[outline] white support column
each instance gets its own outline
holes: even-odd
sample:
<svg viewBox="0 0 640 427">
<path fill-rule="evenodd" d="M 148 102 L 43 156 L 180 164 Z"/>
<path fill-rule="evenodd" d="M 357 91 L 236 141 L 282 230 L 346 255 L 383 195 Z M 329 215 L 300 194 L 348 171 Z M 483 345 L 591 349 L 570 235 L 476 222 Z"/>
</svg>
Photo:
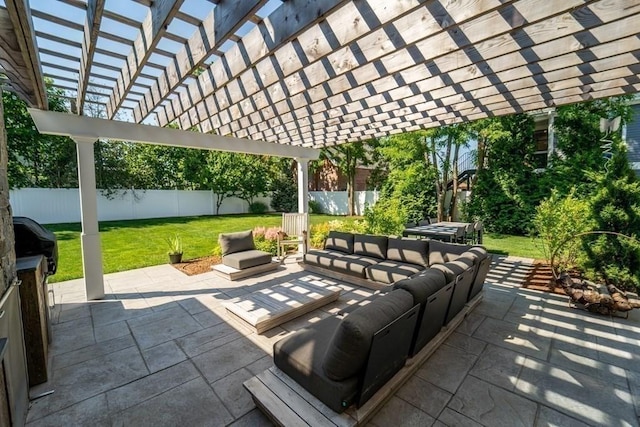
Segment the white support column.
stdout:
<svg viewBox="0 0 640 427">
<path fill-rule="evenodd" d="M 308 213 L 308 164 L 309 160 L 305 158 L 296 158 L 297 166 L 298 190 L 298 213 Z M 307 247 L 309 247 L 310 230 L 309 229 L 309 222 L 307 222 Z M 299 245 L 299 252 L 304 253 L 304 249 L 302 245 Z"/>
<path fill-rule="evenodd" d="M 297 166 L 298 190 L 298 213 L 304 213 L 308 212 L 308 159 L 296 158 Z"/>
<path fill-rule="evenodd" d="M 81 240 L 86 299 L 90 300 L 103 299 L 105 294 L 104 289 L 101 249 L 97 212 L 97 198 L 94 157 L 94 146 L 95 138 L 85 138 L 73 137 L 77 145 L 78 169 L 82 229 Z"/>
</svg>

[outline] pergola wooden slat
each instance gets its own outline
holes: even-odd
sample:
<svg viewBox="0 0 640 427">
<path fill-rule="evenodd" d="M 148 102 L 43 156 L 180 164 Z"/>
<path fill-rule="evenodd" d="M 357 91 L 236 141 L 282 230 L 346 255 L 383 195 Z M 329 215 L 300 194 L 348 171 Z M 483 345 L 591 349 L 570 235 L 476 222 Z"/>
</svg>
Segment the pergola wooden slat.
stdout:
<svg viewBox="0 0 640 427">
<path fill-rule="evenodd" d="M 82 45 L 82 54 L 80 63 L 76 104 L 77 111 L 82 112 L 84 108 L 84 103 L 90 76 L 90 70 L 92 65 L 94 54 L 96 50 L 96 44 L 105 4 L 105 0 L 87 0 L 87 15 L 84 27 L 84 35 Z"/>
<path fill-rule="evenodd" d="M 141 73 L 143 68 L 167 29 L 169 24 L 173 18 L 178 12 L 180 7 L 184 0 L 155 0 L 151 6 L 149 11 L 143 23 L 141 32 L 134 42 L 133 49 L 125 62 L 110 98 L 107 110 L 107 118 L 113 118 L 124 100 L 133 83 Z"/>
<path fill-rule="evenodd" d="M 137 8 L 149 8 L 142 23 L 127 14 L 125 1 L 121 9 L 104 10 L 104 0 L 60 0 L 63 4 L 87 11 L 85 22 L 76 22 L 68 15 L 54 16 L 49 10 L 31 5 L 34 16 L 83 33 L 83 40 L 40 27 L 36 36 L 81 50 L 81 56 L 41 47 L 48 78 L 60 72 L 56 85 L 74 93 L 73 74 L 77 75 L 77 103 L 102 91 L 109 96 L 107 111 L 109 118 L 125 105 L 133 105 L 133 119 L 139 123 L 154 113 L 160 126 L 175 122 L 182 128 L 293 145 L 320 147 L 409 128 L 436 126 L 476 118 L 553 106 L 573 100 L 591 98 L 606 93 L 634 92 L 637 78 L 638 21 L 640 4 L 637 0 L 567 0 L 559 3 L 534 0 L 463 0 L 451 2 L 441 0 L 380 2 L 375 0 L 286 0 L 262 20 L 257 14 L 267 0 L 215 1 L 202 21 L 181 7 L 193 0 L 134 0 Z M 139 31 L 137 39 L 100 29 L 100 17 L 105 17 Z M 191 37 L 169 32 L 167 27 L 177 20 L 197 29 Z M 132 47 L 130 52 L 99 46 L 100 38 Z M 157 44 L 163 39 L 182 42 L 182 47 L 169 50 Z M 244 35 L 235 34 L 247 22 L 256 24 Z M 150 60 L 153 54 L 172 58 L 167 62 Z M 87 61 L 88 55 L 100 53 L 99 61 Z M 49 56 L 65 60 L 57 64 Z M 91 86 L 91 78 L 101 80 Z"/>
</svg>

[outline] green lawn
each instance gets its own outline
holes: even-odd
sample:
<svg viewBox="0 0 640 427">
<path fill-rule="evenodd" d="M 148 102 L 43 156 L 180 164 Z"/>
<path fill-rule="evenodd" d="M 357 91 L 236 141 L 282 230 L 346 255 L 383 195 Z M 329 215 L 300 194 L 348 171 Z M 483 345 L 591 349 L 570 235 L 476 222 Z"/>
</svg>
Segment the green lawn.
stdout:
<svg viewBox="0 0 640 427">
<path fill-rule="evenodd" d="M 219 233 L 245 230 L 259 226 L 272 227 L 281 225 L 281 214 L 267 214 L 263 215 L 233 215 L 169 218 L 104 222 L 100 223 L 104 273 L 109 273 L 168 263 L 166 238 L 177 233 L 183 238 L 184 259 L 194 258 L 211 255 Z M 82 277 L 82 261 L 80 245 L 81 224 L 74 224 L 54 224 L 44 226 L 56 233 L 59 246 L 59 262 L 57 274 L 50 278 L 51 283 Z M 501 254 L 535 258 L 542 258 L 541 250 L 531 238 L 525 237 L 485 234 L 484 244 L 490 252 Z M 356 219 L 324 215 L 311 215 L 310 219 L 313 224 L 337 219 L 344 220 Z"/>
<path fill-rule="evenodd" d="M 166 239 L 177 233 L 181 236 L 183 243 L 184 259 L 194 258 L 211 255 L 219 233 L 247 230 L 259 226 L 270 227 L 281 226 L 281 214 L 267 214 L 263 215 L 231 215 L 167 218 L 101 222 L 99 226 L 101 238 L 104 274 L 161 264 L 168 262 Z M 59 250 L 59 262 L 57 273 L 49 279 L 51 283 L 83 277 L 80 241 L 81 224 L 77 223 L 71 224 L 50 224 L 45 226 L 57 235 Z M 344 220 L 347 218 L 327 215 L 310 215 L 311 224 L 338 219 Z"/>
</svg>

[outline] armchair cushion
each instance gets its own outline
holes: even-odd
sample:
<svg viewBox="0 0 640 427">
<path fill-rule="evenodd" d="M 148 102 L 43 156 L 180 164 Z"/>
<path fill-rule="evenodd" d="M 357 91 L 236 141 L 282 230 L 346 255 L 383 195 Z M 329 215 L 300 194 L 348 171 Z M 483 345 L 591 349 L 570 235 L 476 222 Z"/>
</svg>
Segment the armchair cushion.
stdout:
<svg viewBox="0 0 640 427">
<path fill-rule="evenodd" d="M 223 256 L 239 252 L 256 249 L 253 239 L 252 230 L 232 233 L 221 233 L 218 238 L 219 244 L 220 244 Z"/>
</svg>

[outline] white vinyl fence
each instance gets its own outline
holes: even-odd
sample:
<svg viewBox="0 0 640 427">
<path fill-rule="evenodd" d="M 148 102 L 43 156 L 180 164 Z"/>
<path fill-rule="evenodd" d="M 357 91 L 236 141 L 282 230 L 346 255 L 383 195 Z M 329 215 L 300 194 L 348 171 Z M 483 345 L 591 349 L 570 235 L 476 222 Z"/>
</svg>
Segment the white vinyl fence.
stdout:
<svg viewBox="0 0 640 427">
<path fill-rule="evenodd" d="M 348 196 L 346 191 L 336 191 L 334 192 L 318 191 L 316 192 L 309 192 L 309 199 L 319 202 L 322 205 L 324 213 L 334 215 L 348 215 Z M 379 193 L 375 191 L 355 191 L 355 215 L 364 215 L 365 206 L 375 204 L 379 197 Z"/>
<path fill-rule="evenodd" d="M 210 191 L 164 190 L 128 190 L 120 192 L 108 198 L 98 193 L 98 217 L 99 221 L 191 216 L 216 215 L 216 196 Z M 80 222 L 80 206 L 78 189 L 23 188 L 10 191 L 10 201 L 14 216 L 25 216 L 33 219 L 42 224 Z M 310 199 L 315 200 L 322 204 L 326 214 L 347 215 L 347 192 L 310 192 Z M 223 201 L 219 214 L 248 213 L 248 204 L 239 198 L 228 198 Z M 357 205 L 356 210 L 358 214 L 363 214 L 365 203 L 374 203 L 377 198 L 377 192 L 356 192 Z M 255 199 L 270 207 L 270 196 Z"/>
</svg>

